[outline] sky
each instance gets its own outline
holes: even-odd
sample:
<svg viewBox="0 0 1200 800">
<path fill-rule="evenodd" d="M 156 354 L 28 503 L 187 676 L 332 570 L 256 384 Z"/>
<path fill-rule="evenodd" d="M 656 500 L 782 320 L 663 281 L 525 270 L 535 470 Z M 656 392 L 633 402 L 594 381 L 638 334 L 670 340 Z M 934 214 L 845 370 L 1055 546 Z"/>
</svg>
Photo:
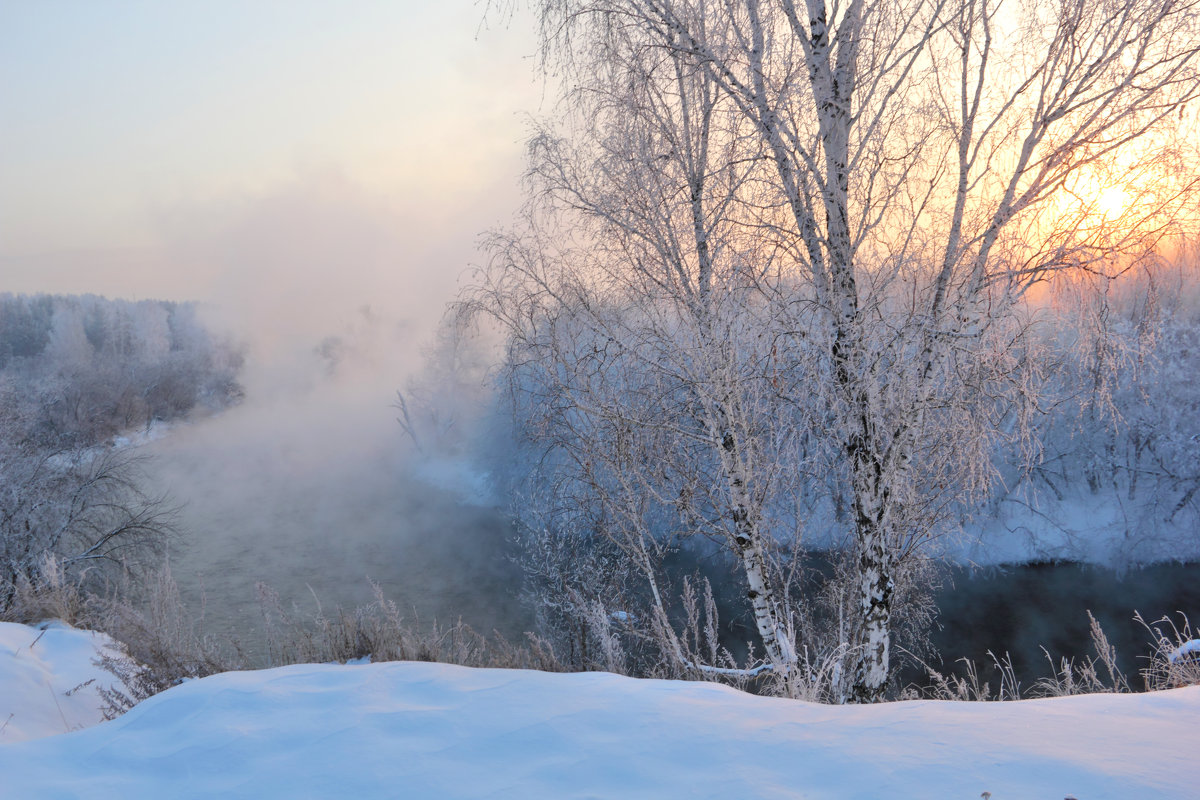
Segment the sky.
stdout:
<svg viewBox="0 0 1200 800">
<path fill-rule="evenodd" d="M 215 302 L 240 312 L 281 304 L 280 317 L 331 325 L 333 316 L 363 304 L 430 307 L 429 297 L 444 299 L 472 260 L 477 234 L 509 219 L 519 199 L 519 175 L 528 113 L 537 113 L 544 94 L 530 55 L 535 49 L 528 21 L 487 19 L 487 5 L 468 0 L 432 3 L 403 0 L 255 0 L 186 0 L 168 3 L 132 0 L 0 1 L 0 291 L 80 293 Z M 308 305 L 317 294 L 330 319 Z"/>
</svg>

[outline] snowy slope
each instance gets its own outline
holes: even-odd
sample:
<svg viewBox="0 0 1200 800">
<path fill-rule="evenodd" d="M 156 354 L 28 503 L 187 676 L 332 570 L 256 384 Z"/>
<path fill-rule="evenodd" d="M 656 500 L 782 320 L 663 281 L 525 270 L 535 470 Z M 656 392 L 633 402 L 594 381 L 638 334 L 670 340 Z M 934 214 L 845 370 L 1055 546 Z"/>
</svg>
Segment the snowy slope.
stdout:
<svg viewBox="0 0 1200 800">
<path fill-rule="evenodd" d="M 102 703 L 96 690 L 98 686 L 124 688 L 118 680 L 93 664 L 103 648 L 116 657 L 119 653 L 111 639 L 102 634 L 77 630 L 57 621 L 36 627 L 0 622 L 0 745 L 72 731 L 91 726 L 103 721 Z M 3 781 L 0 781 L 0 795 L 4 794 Z"/>
<path fill-rule="evenodd" d="M 569 675 L 465 668 L 427 663 L 388 663 L 358 666 L 303 665 L 256 672 L 228 673 L 180 685 L 141 704 L 123 717 L 83 731 L 0 747 L 0 797 L 7 798 L 420 798 L 794 798 L 822 799 L 977 798 L 987 790 L 994 800 L 1076 797 L 1085 800 L 1197 796 L 1200 778 L 1195 721 L 1200 714 L 1200 687 L 1138 696 L 1095 696 L 1001 704 L 910 702 L 871 707 L 832 707 L 755 697 L 716 685 L 630 679 L 599 673 Z"/>
</svg>

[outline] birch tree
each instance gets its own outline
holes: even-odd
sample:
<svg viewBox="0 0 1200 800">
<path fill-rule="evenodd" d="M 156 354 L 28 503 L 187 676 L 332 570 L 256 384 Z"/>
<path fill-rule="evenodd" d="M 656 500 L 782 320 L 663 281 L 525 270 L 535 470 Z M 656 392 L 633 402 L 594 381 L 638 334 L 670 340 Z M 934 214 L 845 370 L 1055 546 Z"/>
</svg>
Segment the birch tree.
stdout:
<svg viewBox="0 0 1200 800">
<path fill-rule="evenodd" d="M 805 354 L 791 367 L 829 406 L 826 424 L 850 498 L 857 577 L 856 619 L 847 637 L 853 661 L 844 699 L 880 700 L 889 678 L 896 556 L 921 545 L 930 530 L 919 518 L 929 473 L 961 450 L 984 453 L 988 426 L 975 426 L 973 443 L 931 437 L 938 415 L 981 384 L 969 375 L 1008 330 L 1027 290 L 1060 270 L 1116 270 L 1150 254 L 1195 193 L 1180 124 L 1200 88 L 1196 5 L 1174 0 L 902 0 L 898 2 L 753 0 L 544 0 L 538 3 L 546 63 L 560 69 L 578 111 L 560 141 L 535 138 L 533 176 L 538 198 L 595 224 L 577 236 L 596 257 L 577 264 L 576 281 L 619 278 L 627 298 L 639 288 L 670 299 L 692 327 L 696 351 L 754 360 L 713 333 L 714 279 L 723 274 L 758 293 L 775 330 L 795 337 L 788 354 Z M 747 465 L 754 445 L 740 436 L 737 393 L 723 382 L 724 366 L 693 376 L 712 396 L 699 400 L 702 435 L 718 446 L 730 549 L 741 555 L 757 625 L 772 664 L 784 674 L 795 665 L 778 596 L 756 584 L 760 515 Z M 584 294 L 565 300 L 560 287 L 535 279 L 525 300 L 584 308 Z M 1127 207 L 1113 213 L 1100 199 L 1113 188 L 1130 197 Z"/>
<path fill-rule="evenodd" d="M 600 126 L 589 133 L 566 138 L 544 129 L 531 143 L 530 183 L 536 194 L 526 229 L 494 238 L 495 265 L 472 297 L 500 318 L 511 338 L 509 361 L 520 390 L 533 396 L 523 416 L 564 458 L 553 493 L 579 510 L 598 500 L 602 520 L 590 522 L 622 552 L 643 581 L 657 625 L 676 664 L 700 671 L 718 669 L 689 659 L 670 625 L 660 563 L 672 537 L 709 537 L 724 543 L 736 557 L 767 666 L 786 685 L 796 664 L 795 639 L 767 510 L 796 470 L 772 469 L 781 457 L 793 459 L 800 448 L 784 441 L 804 434 L 803 428 L 770 404 L 771 332 L 779 310 L 756 286 L 779 270 L 775 243 L 745 232 L 737 207 L 756 166 L 747 150 L 745 120 L 709 74 L 635 27 L 613 28 L 597 46 L 595 63 L 612 81 L 583 87 L 570 102 Z"/>
</svg>

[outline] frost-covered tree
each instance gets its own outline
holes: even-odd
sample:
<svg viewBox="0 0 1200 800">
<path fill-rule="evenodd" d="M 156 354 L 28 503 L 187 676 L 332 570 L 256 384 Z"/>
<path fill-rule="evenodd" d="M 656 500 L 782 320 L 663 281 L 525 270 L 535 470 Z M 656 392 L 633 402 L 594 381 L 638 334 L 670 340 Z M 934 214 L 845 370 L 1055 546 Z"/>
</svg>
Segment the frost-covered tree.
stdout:
<svg viewBox="0 0 1200 800">
<path fill-rule="evenodd" d="M 663 562 L 670 549 L 685 539 L 713 539 L 734 555 L 767 666 L 786 687 L 797 665 L 795 621 L 787 597 L 787 566 L 777 558 L 796 525 L 779 518 L 799 476 L 806 407 L 772 405 L 783 372 L 770 331 L 780 331 L 782 310 L 758 289 L 758 281 L 778 279 L 779 254 L 772 243 L 748 234 L 726 207 L 739 203 L 755 164 L 730 161 L 730 142 L 745 123 L 710 76 L 670 53 L 657 53 L 642 33 L 631 27 L 606 44 L 607 67 L 638 77 L 607 91 L 583 90 L 571 100 L 606 125 L 570 141 L 545 130 L 531 146 L 531 182 L 545 201 L 532 205 L 527 230 L 493 237 L 494 268 L 470 298 L 496 315 L 509 335 L 509 379 L 527 435 L 549 446 L 546 497 L 528 505 L 526 521 L 547 537 L 601 536 L 612 553 L 589 560 L 612 565 L 618 553 L 634 577 L 623 578 L 611 568 L 595 568 L 589 581 L 570 583 L 571 572 L 540 563 L 535 570 L 560 597 L 547 602 L 574 605 L 576 617 L 601 619 L 597 605 L 620 606 L 621 620 L 652 619 L 668 660 L 687 670 L 729 670 L 688 657 L 672 623 Z M 559 555 L 578 562 L 580 550 L 543 541 L 534 545 L 536 559 Z"/>
<path fill-rule="evenodd" d="M 1020 375 L 1021 364 L 1004 363 L 1023 328 L 1018 313 L 1027 290 L 1058 271 L 1115 271 L 1150 253 L 1194 194 L 1188 137 L 1178 129 L 1200 86 L 1197 8 L 1174 0 L 1035 0 L 1012 6 L 991 0 L 811 1 L 801 7 L 790 0 L 545 0 L 537 3 L 547 63 L 562 68 L 567 94 L 563 123 L 534 137 L 531 174 L 536 212 L 516 245 L 506 243 L 487 280 L 498 313 L 514 336 L 514 355 L 573 390 L 554 397 L 577 437 L 620 447 L 620 427 L 653 423 L 613 401 L 596 407 L 562 371 L 582 369 L 586 385 L 616 362 L 646 409 L 682 404 L 693 426 L 676 431 L 678 439 L 702 442 L 717 469 L 702 473 L 722 537 L 739 558 L 768 662 L 782 676 L 796 671 L 796 657 L 781 596 L 761 553 L 769 517 L 759 465 L 802 470 L 803 457 L 759 455 L 803 431 L 821 431 L 830 474 L 844 481 L 857 578 L 844 699 L 877 701 L 889 680 L 897 560 L 928 539 L 930 504 L 987 481 L 989 441 L 1009 415 L 998 398 L 1005 374 Z M 775 404 L 763 415 L 789 434 L 748 425 L 751 404 Z M 621 489 L 630 500 L 654 498 L 650 484 Z M 655 399 L 658 373 L 673 376 L 665 392 Z"/>
<path fill-rule="evenodd" d="M 156 563 L 173 529 L 173 510 L 160 498 L 148 496 L 139 487 L 138 462 L 127 453 L 103 451 L 49 452 L 6 436 L 0 438 L 0 590 L 0 615 L 10 610 L 23 586 L 35 590 L 56 577 L 45 575 L 46 568 L 58 571 L 71 582 L 100 590 L 105 581 Z"/>
<path fill-rule="evenodd" d="M 1200 549 L 1195 532 L 1200 491 L 1200 392 L 1193 377 L 1200 368 L 1200 277 L 1194 244 L 1113 278 L 1093 273 L 1063 274 L 1035 305 L 1045 320 L 1036 337 L 1043 357 L 1042 414 L 1036 418 L 1033 432 L 1041 454 L 1036 463 L 1028 464 L 1004 451 L 996 459 L 1004 478 L 987 513 L 1028 537 L 1046 556 L 1105 561 L 1120 567 L 1163 559 L 1192 558 Z"/>
</svg>

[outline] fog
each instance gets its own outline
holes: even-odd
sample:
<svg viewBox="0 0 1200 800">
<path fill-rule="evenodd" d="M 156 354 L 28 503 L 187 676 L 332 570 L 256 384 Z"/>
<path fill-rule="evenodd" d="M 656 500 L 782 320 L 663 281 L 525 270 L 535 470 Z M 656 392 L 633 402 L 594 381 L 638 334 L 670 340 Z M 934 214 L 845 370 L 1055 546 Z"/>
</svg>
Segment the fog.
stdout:
<svg viewBox="0 0 1200 800">
<path fill-rule="evenodd" d="M 187 604 L 204 613 L 206 631 L 236 636 L 253 652 L 260 613 L 258 582 L 278 591 L 286 608 L 295 603 L 303 613 L 371 602 L 373 581 L 408 614 L 425 622 L 462 620 L 483 631 L 517 632 L 526 627 L 516 597 L 517 573 L 507 554 L 509 536 L 502 512 L 446 479 L 436 486 L 418 476 L 427 472 L 396 420 L 395 393 L 424 368 L 427 347 L 460 277 L 478 257 L 473 233 L 494 223 L 495 208 L 464 209 L 450 221 L 395 208 L 336 174 L 315 175 L 235 209 L 188 220 L 163 249 L 192 275 L 209 276 L 201 295 L 208 324 L 234 336 L 246 346 L 245 401 L 231 409 L 172 429 L 144 448 L 153 458 L 154 487 L 180 505 L 181 535 L 171 549 L 172 570 Z"/>
<path fill-rule="evenodd" d="M 276 190 L 181 205 L 158 219 L 159 244 L 129 258 L 90 259 L 80 253 L 48 259 L 43 277 L 68 291 L 199 300 L 207 325 L 244 343 L 243 403 L 162 431 L 147 446 L 153 487 L 179 505 L 180 534 L 170 547 L 171 566 L 186 605 L 219 640 L 236 640 L 255 664 L 262 662 L 264 647 L 260 583 L 278 593 L 284 607 L 304 615 L 371 603 L 375 585 L 415 623 L 464 621 L 480 631 L 518 637 L 534 623 L 518 596 L 521 582 L 502 496 L 488 496 L 486 476 L 461 453 L 416 450 L 397 421 L 396 392 L 426 373 L 437 327 L 459 284 L 484 257 L 475 249 L 479 233 L 504 221 L 518 202 L 518 159 L 512 159 L 504 176 L 450 206 L 391 198 L 366 188 L 334 168 L 302 171 Z M 1078 631 L 1090 607 L 1122 641 L 1122 652 L 1137 654 L 1143 633 L 1128 623 L 1134 607 L 1153 618 L 1194 604 L 1195 568 L 1164 569 L 1153 578 L 1154 596 L 1137 592 L 1148 577 L 1062 569 L 1056 584 L 1060 599 L 1043 609 L 1020 577 L 1029 574 L 1045 592 L 1046 576 L 1035 564 L 987 582 L 960 577 L 938 597 L 944 633 L 933 640 L 946 654 L 1012 650 L 1024 670 L 1042 666 L 1036 644 L 1050 643 L 1054 652 L 1073 653 L 1087 649 L 1086 634 L 1065 640 L 1054 631 Z M 1095 496 L 1084 495 L 1056 510 L 1054 529 L 1017 537 L 1007 517 L 983 532 L 992 534 L 991 550 L 959 556 L 975 564 L 1051 557 L 1084 558 L 1099 552 Z M 1045 551 L 1073 512 L 1088 536 L 1080 548 Z M 1103 590 L 1089 595 L 1082 576 L 1103 576 Z M 1111 540 L 1132 547 L 1124 528 L 1113 528 Z M 475 447 L 484 437 L 477 431 L 464 433 Z M 1182 558 L 1186 551 L 1173 539 L 1169 551 Z M 1110 600 L 1102 610 L 1091 595 Z"/>
</svg>

